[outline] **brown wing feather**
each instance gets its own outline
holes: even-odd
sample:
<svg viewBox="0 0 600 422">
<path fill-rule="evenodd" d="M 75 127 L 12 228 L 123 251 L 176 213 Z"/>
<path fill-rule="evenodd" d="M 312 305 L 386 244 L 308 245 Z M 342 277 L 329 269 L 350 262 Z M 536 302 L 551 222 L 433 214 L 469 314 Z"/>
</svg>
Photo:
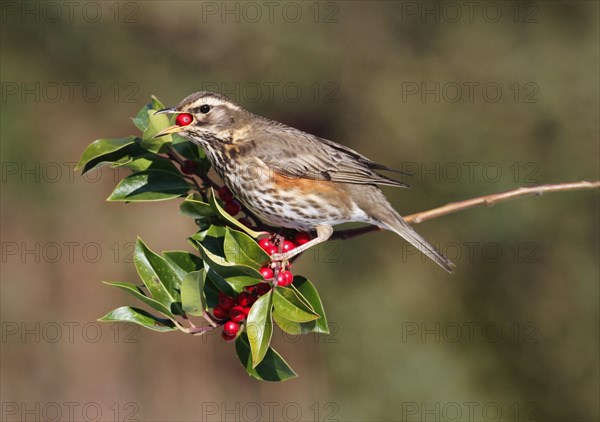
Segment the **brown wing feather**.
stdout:
<svg viewBox="0 0 600 422">
<path fill-rule="evenodd" d="M 374 171 L 374 169 L 383 170 L 392 170 L 385 166 L 375 163 L 361 154 L 347 147 L 325 139 L 317 137 L 285 125 L 269 121 L 268 127 L 260 128 L 252 133 L 252 138 L 248 141 L 254 141 L 254 155 L 261 160 L 270 168 L 280 174 L 288 177 L 307 178 L 317 180 L 326 180 L 343 183 L 364 184 L 375 184 L 402 187 L 408 187 L 405 183 L 391 179 Z"/>
</svg>

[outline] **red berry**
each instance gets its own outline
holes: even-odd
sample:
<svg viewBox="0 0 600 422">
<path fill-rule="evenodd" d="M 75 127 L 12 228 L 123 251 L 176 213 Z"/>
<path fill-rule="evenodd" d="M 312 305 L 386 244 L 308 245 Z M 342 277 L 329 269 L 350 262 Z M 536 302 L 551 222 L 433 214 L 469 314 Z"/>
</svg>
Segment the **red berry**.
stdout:
<svg viewBox="0 0 600 422">
<path fill-rule="evenodd" d="M 248 306 L 253 303 L 253 295 L 245 291 L 239 294 L 236 299 L 237 304 L 243 307 Z"/>
<path fill-rule="evenodd" d="M 224 207 L 224 210 L 229 214 L 233 216 L 237 215 L 241 210 L 241 206 L 239 202 L 235 200 L 226 203 Z"/>
<path fill-rule="evenodd" d="M 293 280 L 293 276 L 291 272 L 292 271 L 280 271 L 277 278 L 277 285 L 284 287 L 289 285 L 292 284 Z"/>
<path fill-rule="evenodd" d="M 271 290 L 271 286 L 267 283 L 259 283 L 256 287 L 256 292 L 258 296 L 261 296 L 267 293 Z"/>
<path fill-rule="evenodd" d="M 229 311 L 229 316 L 231 320 L 232 321 L 238 323 L 245 319 L 246 315 L 247 315 L 244 310 L 244 306 L 238 306 L 240 305 L 232 307 Z"/>
<path fill-rule="evenodd" d="M 296 246 L 293 242 L 286 240 L 285 240 L 282 245 L 282 251 L 285 252 L 291 251 L 292 249 L 296 248 Z"/>
<path fill-rule="evenodd" d="M 217 192 L 220 199 L 226 203 L 232 201 L 234 197 L 233 196 L 232 192 L 230 190 L 227 186 L 223 186 L 219 188 Z"/>
<path fill-rule="evenodd" d="M 296 244 L 298 245 L 302 245 L 310 241 L 311 239 L 311 237 L 309 233 L 303 232 L 297 232 L 294 239 Z"/>
<path fill-rule="evenodd" d="M 255 293 L 257 284 L 252 286 L 247 286 L 243 289 L 246 289 L 244 290 L 252 294 Z"/>
<path fill-rule="evenodd" d="M 190 175 L 195 173 L 197 167 L 195 162 L 190 160 L 185 160 L 181 166 L 181 171 L 185 174 L 186 174 Z"/>
<path fill-rule="evenodd" d="M 245 313 L 246 317 L 247 317 L 250 311 L 251 307 L 244 307 L 243 309 Z"/>
<path fill-rule="evenodd" d="M 180 113 L 182 114 L 178 114 L 175 120 L 176 125 L 179 126 L 186 126 L 192 123 L 193 119 L 193 115 L 186 113 Z"/>
<path fill-rule="evenodd" d="M 269 280 L 273 278 L 274 276 L 273 270 L 271 268 L 267 267 L 262 267 L 259 271 L 265 280 Z"/>
<path fill-rule="evenodd" d="M 250 228 L 251 226 L 252 228 L 252 223 L 249 218 L 245 217 L 243 217 L 238 220 L 238 221 L 245 226 Z"/>
<path fill-rule="evenodd" d="M 224 309 L 219 306 L 218 306 L 213 309 L 213 314 L 215 318 L 220 319 L 226 319 L 228 316 L 228 311 Z"/>
<path fill-rule="evenodd" d="M 271 242 L 269 238 L 263 238 L 258 241 L 258 244 L 263 250 L 268 251 L 268 247 L 269 248 L 272 246 L 274 246 L 272 242 Z"/>
<path fill-rule="evenodd" d="M 225 310 L 227 311 L 228 310 L 235 305 L 235 303 L 234 299 L 222 292 L 218 293 L 219 302 L 219 306 Z"/>
<path fill-rule="evenodd" d="M 278 253 L 278 247 L 274 245 L 270 245 L 266 251 L 269 255 L 273 255 L 277 253 Z"/>
<path fill-rule="evenodd" d="M 235 340 L 236 336 L 235 334 L 233 335 L 229 335 L 224 332 L 222 332 L 222 336 L 223 340 L 227 341 L 227 342 Z"/>
<path fill-rule="evenodd" d="M 228 321 L 224 324 L 223 329 L 223 333 L 229 336 L 234 336 L 238 333 L 239 329 L 239 324 L 233 321 Z"/>
</svg>

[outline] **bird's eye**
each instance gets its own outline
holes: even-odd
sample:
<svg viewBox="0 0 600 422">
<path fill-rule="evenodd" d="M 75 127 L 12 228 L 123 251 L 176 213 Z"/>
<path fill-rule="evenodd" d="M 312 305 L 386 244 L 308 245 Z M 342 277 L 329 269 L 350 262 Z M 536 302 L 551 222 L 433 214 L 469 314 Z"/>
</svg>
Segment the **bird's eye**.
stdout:
<svg viewBox="0 0 600 422">
<path fill-rule="evenodd" d="M 204 114 L 206 114 L 211 110 L 210 106 L 205 104 L 200 107 L 200 112 Z"/>
</svg>

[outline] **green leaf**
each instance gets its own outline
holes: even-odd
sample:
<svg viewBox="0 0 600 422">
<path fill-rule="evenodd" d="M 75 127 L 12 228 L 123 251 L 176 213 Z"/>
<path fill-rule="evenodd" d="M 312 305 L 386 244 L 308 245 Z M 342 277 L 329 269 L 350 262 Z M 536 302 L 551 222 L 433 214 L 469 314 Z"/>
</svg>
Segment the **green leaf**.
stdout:
<svg viewBox="0 0 600 422">
<path fill-rule="evenodd" d="M 307 279 L 301 276 L 295 276 L 294 281 L 292 285 L 302 297 L 306 301 L 310 304 L 315 312 L 320 315 L 320 318 L 314 321 L 302 324 L 303 329 L 303 333 L 314 332 L 329 334 L 328 324 L 324 309 L 321 300 L 317 291 L 313 284 Z"/>
<path fill-rule="evenodd" d="M 200 257 L 185 251 L 180 251 L 164 251 L 162 254 L 165 259 L 178 274 L 179 278 L 181 279 L 190 272 L 202 270 L 203 266 L 203 263 Z"/>
<path fill-rule="evenodd" d="M 303 329 L 301 323 L 291 321 L 285 318 L 278 312 L 277 307 L 273 311 L 273 319 L 282 330 L 289 334 L 296 335 L 303 334 Z"/>
<path fill-rule="evenodd" d="M 202 167 L 207 173 L 210 168 L 210 163 L 206 157 L 206 153 L 200 146 L 196 144 L 191 142 L 184 137 L 173 133 L 172 138 L 172 144 L 177 153 L 187 159 L 195 161 L 201 164 Z"/>
<path fill-rule="evenodd" d="M 214 254 L 208 250 L 200 243 L 198 243 L 199 252 L 206 265 L 217 272 L 225 278 L 241 276 L 247 276 L 258 280 L 257 283 L 264 280 L 263 279 L 262 275 L 255 269 L 249 266 L 241 264 L 233 264 L 228 262 L 222 257 Z"/>
<path fill-rule="evenodd" d="M 215 286 L 215 283 L 211 280 L 209 276 L 206 276 L 204 282 L 204 293 L 206 300 L 206 304 L 208 308 L 213 308 L 217 306 L 219 301 L 218 296 L 219 289 Z M 234 296 L 230 286 L 228 286 L 230 291 L 230 295 Z"/>
<path fill-rule="evenodd" d="M 268 254 L 249 236 L 244 233 L 234 230 L 227 227 L 225 234 L 223 249 L 224 248 L 225 257 L 229 262 L 247 265 L 258 270 L 270 259 Z"/>
<path fill-rule="evenodd" d="M 173 163 L 169 160 L 153 154 L 146 154 L 136 157 L 127 156 L 115 163 L 113 167 L 124 167 L 136 172 L 140 172 L 146 170 L 162 170 L 171 172 L 180 175 L 181 173 Z"/>
<path fill-rule="evenodd" d="M 151 107 L 151 104 L 147 104 L 142 108 L 132 120 L 134 124 L 139 130 L 143 132 L 147 129 L 149 122 L 148 115 L 148 111 Z"/>
<path fill-rule="evenodd" d="M 273 304 L 279 315 L 288 320 L 299 323 L 312 321 L 318 319 L 319 315 L 317 314 L 302 301 L 292 289 L 278 286 L 274 289 L 273 300 Z"/>
<path fill-rule="evenodd" d="M 193 193 L 188 195 L 180 206 L 180 212 L 185 215 L 195 218 L 202 219 L 213 217 L 217 215 L 214 209 L 208 204 L 202 201 L 201 197 L 197 193 Z"/>
<path fill-rule="evenodd" d="M 107 200 L 110 201 L 156 201 L 172 199 L 186 194 L 192 187 L 180 175 L 170 172 L 162 170 L 148 170 L 132 174 L 124 178 L 117 186 Z"/>
<path fill-rule="evenodd" d="M 129 145 L 133 144 L 137 138 L 133 136 L 123 138 L 105 139 L 99 139 L 91 143 L 84 151 L 75 169 L 76 170 L 83 169 L 83 175 L 102 161 L 113 161 L 122 157 L 117 155 L 115 158 L 115 153 L 122 150 Z"/>
<path fill-rule="evenodd" d="M 152 109 L 157 110 L 157 111 L 165 108 L 164 104 L 155 96 L 153 94 L 151 97 L 151 105 Z"/>
<path fill-rule="evenodd" d="M 252 363 L 251 351 L 247 335 L 243 333 L 235 340 L 236 353 L 241 363 L 245 368 L 249 375 L 256 379 L 260 380 L 277 382 L 278 381 L 285 381 L 294 378 L 298 376 L 282 357 L 273 349 L 269 347 L 262 361 L 255 368 Z"/>
<path fill-rule="evenodd" d="M 256 368 L 258 364 L 262 361 L 269 347 L 273 331 L 271 310 L 272 306 L 272 293 L 269 292 L 258 299 L 251 308 L 246 323 L 246 330 L 251 351 L 252 361 L 252 367 Z"/>
<path fill-rule="evenodd" d="M 179 290 L 181 281 L 174 269 L 170 266 L 166 260 L 149 249 L 139 237 L 134 251 L 134 263 L 140 277 L 155 300 L 161 303 L 172 310 L 172 306 L 177 307 L 174 303 L 180 300 Z M 180 310 L 176 309 L 174 312 L 178 314 Z"/>
<path fill-rule="evenodd" d="M 156 114 L 156 110 L 148 110 L 147 114 L 148 116 L 148 127 L 143 131 L 141 146 L 149 151 L 156 153 L 165 152 L 172 142 L 172 138 L 170 134 L 165 135 L 158 138 L 154 137 L 157 133 L 170 126 L 170 117 L 166 114 Z"/>
<path fill-rule="evenodd" d="M 181 289 L 182 309 L 188 314 L 199 316 L 203 314 L 205 307 L 205 300 L 203 292 L 203 285 L 204 271 L 194 271 L 189 273 L 182 279 Z"/>
<path fill-rule="evenodd" d="M 160 312 L 173 320 L 174 316 L 169 307 L 167 307 L 161 303 L 145 295 L 141 289 L 136 285 L 132 283 L 126 282 L 111 282 L 103 281 L 103 283 L 108 285 L 117 287 L 131 294 L 151 307 L 156 310 Z"/>
<path fill-rule="evenodd" d="M 202 244 L 205 248 L 215 255 L 224 256 L 223 245 L 224 238 L 225 234 L 225 226 L 215 225 L 210 226 L 207 230 L 200 231 L 191 236 L 190 239 Z M 198 246 L 195 242 L 194 245 L 196 247 Z"/>
<path fill-rule="evenodd" d="M 106 314 L 106 315 L 99 319 L 99 321 L 114 322 L 128 322 L 135 323 L 155 331 L 163 332 L 176 330 L 174 323 L 169 320 L 156 317 L 143 310 L 131 307 L 125 306 L 116 309 Z"/>
<path fill-rule="evenodd" d="M 241 223 L 236 219 L 226 212 L 220 205 L 217 200 L 213 189 L 211 187 L 211 195 L 209 199 L 211 207 L 224 219 L 231 225 L 236 228 L 241 230 L 246 233 L 250 236 L 256 238 L 260 236 L 269 233 L 265 232 L 257 232 L 247 227 Z"/>
</svg>

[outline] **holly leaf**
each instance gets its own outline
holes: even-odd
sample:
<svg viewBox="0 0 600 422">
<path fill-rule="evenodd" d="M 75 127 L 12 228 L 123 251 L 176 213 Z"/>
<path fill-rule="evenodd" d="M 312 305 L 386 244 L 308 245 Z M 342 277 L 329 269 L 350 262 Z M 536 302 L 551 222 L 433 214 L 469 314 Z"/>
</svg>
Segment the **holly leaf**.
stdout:
<svg viewBox="0 0 600 422">
<path fill-rule="evenodd" d="M 148 120 L 148 127 L 143 131 L 141 146 L 147 150 L 156 153 L 165 152 L 172 142 L 172 137 L 170 134 L 164 135 L 158 138 L 154 137 L 157 133 L 170 126 L 171 120 L 167 114 L 156 114 L 157 110 L 147 110 Z"/>
<path fill-rule="evenodd" d="M 213 189 L 211 187 L 211 194 L 209 200 L 211 207 L 224 219 L 232 226 L 246 233 L 253 238 L 257 238 L 262 235 L 268 234 L 268 232 L 258 232 L 251 229 L 247 227 L 241 223 L 235 218 L 228 213 L 222 208 L 217 200 Z"/>
<path fill-rule="evenodd" d="M 177 251 L 164 251 L 162 254 L 166 261 L 170 264 L 174 271 L 178 273 L 179 278 L 182 279 L 187 274 L 191 272 L 201 270 L 203 267 L 203 263 L 200 257 L 185 251 L 175 250 Z"/>
<path fill-rule="evenodd" d="M 271 310 L 272 306 L 272 293 L 269 292 L 258 299 L 252 306 L 248 315 L 246 325 L 246 330 L 251 351 L 252 368 L 256 368 L 264 358 L 269 348 L 273 330 Z"/>
<path fill-rule="evenodd" d="M 131 294 L 140 300 L 154 309 L 160 312 L 169 318 L 174 319 L 174 316 L 169 307 L 167 307 L 161 303 L 145 295 L 141 289 L 136 285 L 132 283 L 126 282 L 113 282 L 103 281 L 103 283 L 112 286 L 114 286 Z"/>
<path fill-rule="evenodd" d="M 141 109 L 139 111 L 135 117 L 132 120 L 134 124 L 140 131 L 144 132 L 147 128 L 149 124 L 148 113 L 148 112 L 151 108 L 151 104 L 147 104 Z"/>
<path fill-rule="evenodd" d="M 278 314 L 287 320 L 300 323 L 312 321 L 318 319 L 319 315 L 311 308 L 304 303 L 292 289 L 278 286 L 274 289 L 273 298 L 273 305 Z"/>
<path fill-rule="evenodd" d="M 126 147 L 132 144 L 139 138 L 133 136 L 123 138 L 103 139 L 99 139 L 91 143 L 84 151 L 75 169 L 76 170 L 83 169 L 82 174 L 86 173 L 100 164 L 106 162 L 113 162 L 119 159 L 126 154 Z"/>
<path fill-rule="evenodd" d="M 109 201 L 158 201 L 172 199 L 186 194 L 192 187 L 178 174 L 162 170 L 146 170 L 140 172 L 134 173 L 124 178 L 117 186 L 112 193 L 107 199 Z"/>
<path fill-rule="evenodd" d="M 196 193 L 192 193 L 185 198 L 183 202 L 180 206 L 180 213 L 197 219 L 204 219 L 213 217 L 217 215 L 214 209 L 208 204 L 202 201 L 201 197 Z"/>
<path fill-rule="evenodd" d="M 138 238 L 134 252 L 134 262 L 137 272 L 154 299 L 170 309 L 176 308 L 174 313 L 180 314 L 181 312 L 176 303 L 180 301 L 180 296 L 179 292 L 181 280 L 173 269 L 164 258 L 150 250 L 140 238 Z"/>
<path fill-rule="evenodd" d="M 104 316 L 98 319 L 99 321 L 112 322 L 131 322 L 145 327 L 155 331 L 163 332 L 177 330 L 172 320 L 159 318 L 143 310 L 136 308 L 125 306 L 123 306 L 108 313 Z"/>
<path fill-rule="evenodd" d="M 250 376 L 256 379 L 260 380 L 277 382 L 278 381 L 285 381 L 294 378 L 298 376 L 282 357 L 272 348 L 268 348 L 262 361 L 258 365 L 253 366 L 251 355 L 251 350 L 247 334 L 243 333 L 237 337 L 235 343 L 236 353 L 240 361 Z"/>
<path fill-rule="evenodd" d="M 303 332 L 302 324 L 297 322 L 291 321 L 285 318 L 280 314 L 276 308 L 273 311 L 273 319 L 282 330 L 289 334 L 296 335 L 302 334 Z"/>
<path fill-rule="evenodd" d="M 128 156 L 124 157 L 123 159 L 116 162 L 112 167 L 124 167 L 133 171 L 134 172 L 139 172 L 147 170 L 159 170 L 168 171 L 179 175 L 181 174 L 175 165 L 169 160 L 153 154 L 145 154 L 136 157 Z"/>
<path fill-rule="evenodd" d="M 320 316 L 317 320 L 301 324 L 303 329 L 303 333 L 314 332 L 329 334 L 328 324 L 324 309 L 319 295 L 314 285 L 307 279 L 301 276 L 295 276 L 292 286 L 300 296 L 300 299 L 309 303 L 313 310 Z"/>
<path fill-rule="evenodd" d="M 231 229 L 227 227 L 225 232 L 224 245 L 223 245 L 225 256 L 228 262 L 243 264 L 249 266 L 258 270 L 270 259 L 268 254 L 258 245 L 258 243 L 245 233 Z"/>
<path fill-rule="evenodd" d="M 203 292 L 204 271 L 194 271 L 187 274 L 183 279 L 181 285 L 181 293 L 182 307 L 185 313 L 197 316 L 201 316 L 203 313 L 206 306 L 206 301 Z"/>
</svg>

